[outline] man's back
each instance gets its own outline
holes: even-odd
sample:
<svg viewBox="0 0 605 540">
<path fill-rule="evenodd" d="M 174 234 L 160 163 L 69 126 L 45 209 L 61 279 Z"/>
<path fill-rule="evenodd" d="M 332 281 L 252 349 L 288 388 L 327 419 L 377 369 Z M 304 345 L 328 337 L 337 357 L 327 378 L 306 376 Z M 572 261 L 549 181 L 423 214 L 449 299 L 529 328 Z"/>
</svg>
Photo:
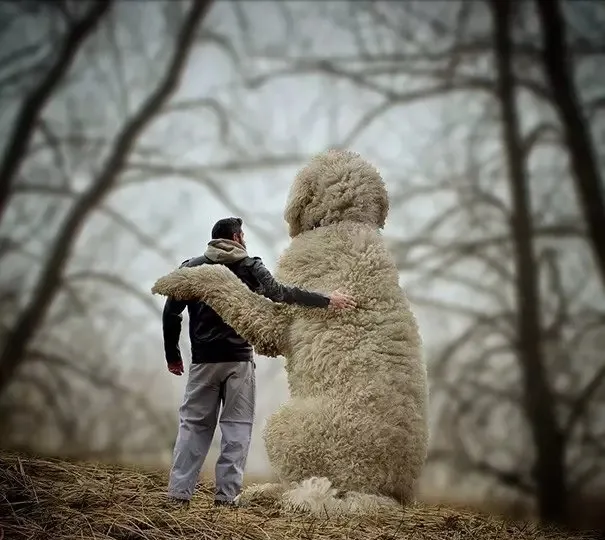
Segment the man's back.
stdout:
<svg viewBox="0 0 605 540">
<path fill-rule="evenodd" d="M 187 303 L 189 317 L 189 330 L 192 352 L 192 361 L 204 363 L 222 361 L 247 361 L 251 359 L 252 353 L 251 345 L 226 324 L 212 308 L 203 302 L 191 301 Z M 189 267 L 198 266 L 204 264 L 223 264 L 228 268 L 253 291 L 259 291 L 260 285 L 251 268 L 254 263 L 254 259 L 247 257 L 231 260 L 212 260 L 204 255 L 185 261 L 182 266 Z"/>
</svg>

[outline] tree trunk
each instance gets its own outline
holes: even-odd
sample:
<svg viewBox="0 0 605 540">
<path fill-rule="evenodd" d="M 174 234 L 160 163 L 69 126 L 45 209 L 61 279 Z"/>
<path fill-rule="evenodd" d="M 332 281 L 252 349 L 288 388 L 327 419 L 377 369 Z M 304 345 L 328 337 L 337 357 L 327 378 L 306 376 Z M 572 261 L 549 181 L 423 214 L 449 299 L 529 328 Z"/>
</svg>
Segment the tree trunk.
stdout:
<svg viewBox="0 0 605 540">
<path fill-rule="evenodd" d="M 115 141 L 105 165 L 90 187 L 85 191 L 69 213 L 58 234 L 39 278 L 31 299 L 8 336 L 0 356 L 0 395 L 5 391 L 25 357 L 28 346 L 43 321 L 53 300 L 60 289 L 64 270 L 78 235 L 88 216 L 102 201 L 114 186 L 125 165 L 131 151 L 139 137 L 178 87 L 180 79 L 196 37 L 196 32 L 212 1 L 208 0 L 201 0 L 192 2 L 192 7 L 181 28 L 171 60 L 163 79 L 155 90 L 147 99 L 133 118 L 126 123 Z"/>
<path fill-rule="evenodd" d="M 570 166 L 581 208 L 587 227 L 590 240 L 603 285 L 605 286 L 605 196 L 603 182 L 599 169 L 598 161 L 588 122 L 584 118 L 582 108 L 575 88 L 570 54 L 566 40 L 565 20 L 561 11 L 560 0 L 535 0 L 542 27 L 542 56 L 544 69 L 553 95 L 553 105 L 557 112 L 563 127 L 564 136 L 570 156 Z"/>
<path fill-rule="evenodd" d="M 532 231 L 532 209 L 515 99 L 515 86 L 512 62 L 513 48 L 511 30 L 512 10 L 514 6 L 510 2 L 499 0 L 490 0 L 494 23 L 494 47 L 497 76 L 496 87 L 502 115 L 503 140 L 507 157 L 513 212 L 511 227 L 515 248 L 517 306 L 517 324 L 518 354 L 523 378 L 524 408 L 529 424 L 535 448 L 534 476 L 540 517 L 543 521 L 560 522 L 565 520 L 566 500 L 565 449 L 561 432 L 557 423 L 553 396 L 549 385 L 543 360 L 538 279 L 535 261 Z"/>
<path fill-rule="evenodd" d="M 112 4 L 114 0 L 102 0 L 94 3 L 86 15 L 68 30 L 55 61 L 47 73 L 33 90 L 24 100 L 16 119 L 0 165 L 0 225 L 4 216 L 12 188 L 22 163 L 26 157 L 30 142 L 33 137 L 41 114 L 47 103 L 61 83 L 72 65 L 81 47 L 86 40 L 94 31 Z"/>
</svg>

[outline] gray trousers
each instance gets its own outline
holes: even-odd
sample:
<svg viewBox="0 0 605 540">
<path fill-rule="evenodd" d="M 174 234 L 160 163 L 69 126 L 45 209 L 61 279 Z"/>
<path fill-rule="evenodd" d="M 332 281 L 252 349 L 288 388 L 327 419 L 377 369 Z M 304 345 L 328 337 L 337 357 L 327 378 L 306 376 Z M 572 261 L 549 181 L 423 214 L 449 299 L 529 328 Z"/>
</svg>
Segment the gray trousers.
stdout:
<svg viewBox="0 0 605 540">
<path fill-rule="evenodd" d="M 172 466 L 169 479 L 168 495 L 175 498 L 187 500 L 191 499 L 203 464 L 210 448 L 218 421 L 221 432 L 220 455 L 215 466 L 216 500 L 231 501 L 239 494 L 242 488 L 244 470 L 250 445 L 255 409 L 255 365 L 251 362 L 226 362 L 224 363 L 191 364 L 184 399 L 179 411 L 180 415 L 179 429 L 174 449 Z"/>
</svg>

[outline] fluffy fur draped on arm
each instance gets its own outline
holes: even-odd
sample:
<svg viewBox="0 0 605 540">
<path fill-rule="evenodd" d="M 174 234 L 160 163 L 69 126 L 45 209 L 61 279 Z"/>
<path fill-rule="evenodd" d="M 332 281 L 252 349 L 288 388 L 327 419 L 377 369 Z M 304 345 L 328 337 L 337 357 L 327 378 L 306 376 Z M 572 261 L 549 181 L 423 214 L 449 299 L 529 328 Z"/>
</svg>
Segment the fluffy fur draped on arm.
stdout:
<svg viewBox="0 0 605 540">
<path fill-rule="evenodd" d="M 241 336 L 252 344 L 258 354 L 271 357 L 282 356 L 283 343 L 286 330 L 287 318 L 284 306 L 275 303 L 253 292 L 226 267 L 220 265 L 204 266 L 180 268 L 158 279 L 152 288 L 152 293 L 174 298 L 178 300 L 200 300 L 208 304 L 228 324 Z"/>
</svg>

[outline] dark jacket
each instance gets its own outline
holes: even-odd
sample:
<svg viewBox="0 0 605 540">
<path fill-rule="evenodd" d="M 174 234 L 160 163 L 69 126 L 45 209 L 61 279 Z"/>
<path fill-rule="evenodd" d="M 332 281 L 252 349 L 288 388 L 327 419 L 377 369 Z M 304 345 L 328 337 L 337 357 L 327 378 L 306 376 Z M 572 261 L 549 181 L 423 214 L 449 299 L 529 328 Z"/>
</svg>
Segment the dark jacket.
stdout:
<svg viewBox="0 0 605 540">
<path fill-rule="evenodd" d="M 177 301 L 168 297 L 163 312 L 163 330 L 165 354 L 168 363 L 174 363 L 182 360 L 179 344 L 183 311 L 187 306 L 189 315 L 189 332 L 191 344 L 192 363 L 239 361 L 252 361 L 253 356 L 251 345 L 222 320 L 215 311 L 203 302 L 195 301 Z M 329 297 L 319 293 L 311 292 L 295 287 L 288 287 L 277 282 L 258 257 L 250 258 L 241 244 L 228 240 L 213 240 L 209 244 L 205 255 L 185 261 L 181 266 L 190 267 L 205 264 L 223 264 L 253 291 L 277 302 L 313 307 L 328 307 Z"/>
</svg>

